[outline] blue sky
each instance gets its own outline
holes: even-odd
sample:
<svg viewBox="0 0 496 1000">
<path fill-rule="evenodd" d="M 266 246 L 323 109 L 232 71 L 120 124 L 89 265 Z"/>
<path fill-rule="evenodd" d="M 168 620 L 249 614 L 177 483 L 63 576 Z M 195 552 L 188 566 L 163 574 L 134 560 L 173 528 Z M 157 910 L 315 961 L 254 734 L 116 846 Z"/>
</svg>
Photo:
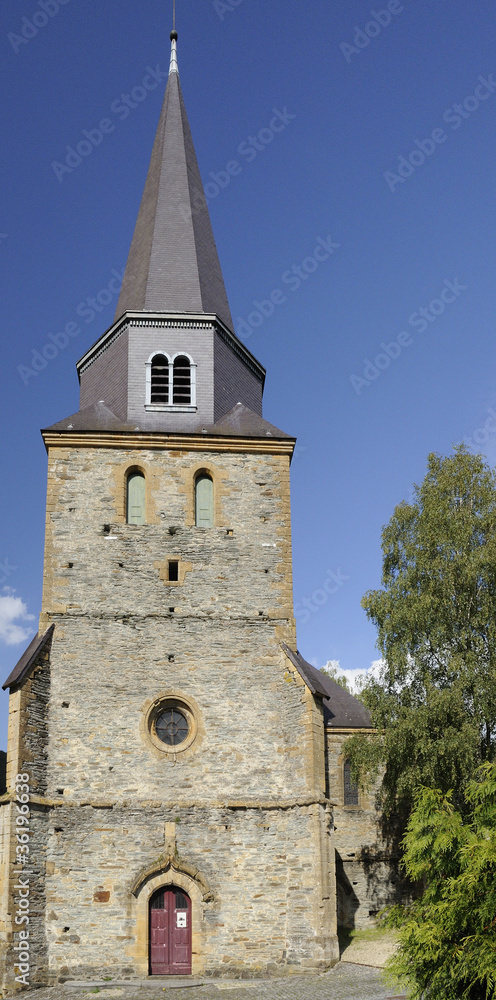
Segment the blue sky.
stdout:
<svg viewBox="0 0 496 1000">
<path fill-rule="evenodd" d="M 292 471 L 294 586 L 300 651 L 317 666 L 336 659 L 345 670 L 365 670 L 377 656 L 374 630 L 359 605 L 364 592 L 381 584 L 380 528 L 424 474 L 429 451 L 446 454 L 461 439 L 496 461 L 495 282 L 494 278 L 496 69 L 494 4 L 488 0 L 424 3 L 360 0 L 215 0 L 177 0 L 180 75 L 235 324 L 239 334 L 268 370 L 264 415 L 299 440 Z M 0 642 L 3 676 L 7 676 L 36 627 L 41 602 L 46 456 L 38 430 L 75 411 L 79 402 L 75 362 L 113 321 L 117 273 L 125 266 L 165 86 L 172 2 L 157 0 L 2 0 L 0 15 L 3 156 L 1 165 L 0 240 L 4 357 L 0 375 L 4 478 L 0 551 Z M 5 743 L 7 696 L 2 696 L 0 722 Z M 84 140 L 84 157 L 70 153 Z"/>
</svg>

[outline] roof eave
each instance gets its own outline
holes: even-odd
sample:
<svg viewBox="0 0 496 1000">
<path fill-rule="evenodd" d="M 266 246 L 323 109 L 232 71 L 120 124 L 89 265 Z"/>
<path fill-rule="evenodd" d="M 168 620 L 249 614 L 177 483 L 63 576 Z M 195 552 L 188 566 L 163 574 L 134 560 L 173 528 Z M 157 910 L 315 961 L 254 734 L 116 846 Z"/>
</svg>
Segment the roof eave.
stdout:
<svg viewBox="0 0 496 1000">
<path fill-rule="evenodd" d="M 296 653 L 285 643 L 281 643 L 281 647 L 292 664 L 298 672 L 313 695 L 322 699 L 328 697 L 324 687 L 314 683 L 313 679 L 305 670 L 302 664 L 302 658 Z"/>
<path fill-rule="evenodd" d="M 21 684 L 29 674 L 36 660 L 40 654 L 48 644 L 54 632 L 55 625 L 52 623 L 43 635 L 37 634 L 32 640 L 2 686 L 2 690 L 11 689 L 17 687 Z"/>
<path fill-rule="evenodd" d="M 107 329 L 78 361 L 76 365 L 79 381 L 81 381 L 81 375 L 97 358 L 106 349 L 119 337 L 126 327 L 134 321 L 153 320 L 160 322 L 172 322 L 177 321 L 197 323 L 217 327 L 219 333 L 245 360 L 258 376 L 264 387 L 266 375 L 266 370 L 244 344 L 222 321 L 217 314 L 173 312 L 127 311 Z"/>
</svg>

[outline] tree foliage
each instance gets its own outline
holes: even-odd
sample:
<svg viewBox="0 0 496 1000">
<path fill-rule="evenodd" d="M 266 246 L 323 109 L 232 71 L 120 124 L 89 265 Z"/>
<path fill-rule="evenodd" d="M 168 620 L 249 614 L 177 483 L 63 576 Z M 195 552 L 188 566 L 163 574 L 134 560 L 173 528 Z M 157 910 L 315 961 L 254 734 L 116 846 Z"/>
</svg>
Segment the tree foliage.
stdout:
<svg viewBox="0 0 496 1000">
<path fill-rule="evenodd" d="M 322 673 L 329 677 L 351 694 L 351 689 L 346 677 L 346 676 L 339 672 L 339 668 L 331 661 L 328 661 L 325 667 L 320 668 Z"/>
<path fill-rule="evenodd" d="M 418 793 L 403 842 L 405 850 L 403 864 L 410 879 L 425 885 L 423 895 L 409 906 L 394 907 L 386 922 L 399 930 L 399 951 L 387 965 L 393 975 L 407 981 L 414 999 L 445 1000 L 487 1000 L 496 996 L 496 764 L 485 764 L 479 771 L 478 780 L 469 781 L 466 790 L 467 812 L 464 818 L 454 807 L 451 793 L 444 795 L 438 790 L 424 788 Z"/>
<path fill-rule="evenodd" d="M 390 829 L 404 830 L 416 790 L 422 784 L 446 792 L 453 788 L 453 804 L 464 811 L 467 785 L 481 762 L 494 759 L 496 730 L 496 475 L 480 456 L 473 456 L 461 446 L 450 456 L 429 455 L 427 476 L 414 490 L 413 502 L 398 505 L 382 535 L 383 563 L 382 589 L 368 592 L 362 602 L 369 618 L 376 624 L 383 665 L 380 677 L 369 679 L 361 693 L 379 732 L 375 742 L 356 736 L 347 742 L 346 752 L 363 784 L 366 773 L 385 767 L 381 796 L 385 820 Z"/>
</svg>

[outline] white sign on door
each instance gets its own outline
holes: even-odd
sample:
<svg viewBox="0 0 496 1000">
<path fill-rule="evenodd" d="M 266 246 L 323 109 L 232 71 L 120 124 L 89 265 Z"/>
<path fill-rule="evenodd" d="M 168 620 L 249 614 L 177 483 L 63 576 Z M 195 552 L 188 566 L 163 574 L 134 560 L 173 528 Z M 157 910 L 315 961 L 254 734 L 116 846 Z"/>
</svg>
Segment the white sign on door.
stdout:
<svg viewBox="0 0 496 1000">
<path fill-rule="evenodd" d="M 177 928 L 186 928 L 187 924 L 187 916 L 186 912 L 177 912 L 176 917 L 176 924 Z"/>
</svg>

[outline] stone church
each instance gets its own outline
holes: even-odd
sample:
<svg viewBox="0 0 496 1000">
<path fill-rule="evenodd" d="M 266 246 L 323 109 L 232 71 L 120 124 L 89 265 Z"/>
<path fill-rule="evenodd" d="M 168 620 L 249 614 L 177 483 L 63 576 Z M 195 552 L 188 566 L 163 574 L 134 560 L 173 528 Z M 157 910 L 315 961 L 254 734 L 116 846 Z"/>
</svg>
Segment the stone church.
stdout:
<svg viewBox="0 0 496 1000">
<path fill-rule="evenodd" d="M 387 886 L 387 858 L 379 851 L 375 803 L 353 785 L 341 746 L 351 732 L 371 729 L 369 714 L 356 699 L 305 661 L 297 649 L 293 614 L 289 470 L 295 439 L 262 418 L 265 369 L 236 336 L 180 87 L 174 31 L 170 74 L 114 322 L 79 361 L 80 410 L 42 432 L 49 459 L 43 599 L 38 632 L 4 685 L 10 692 L 6 790 L 0 798 L 0 941 L 3 989 L 111 974 L 114 979 L 168 975 L 251 976 L 325 969 L 339 958 L 337 923 L 364 926 L 381 903 Z"/>
</svg>

